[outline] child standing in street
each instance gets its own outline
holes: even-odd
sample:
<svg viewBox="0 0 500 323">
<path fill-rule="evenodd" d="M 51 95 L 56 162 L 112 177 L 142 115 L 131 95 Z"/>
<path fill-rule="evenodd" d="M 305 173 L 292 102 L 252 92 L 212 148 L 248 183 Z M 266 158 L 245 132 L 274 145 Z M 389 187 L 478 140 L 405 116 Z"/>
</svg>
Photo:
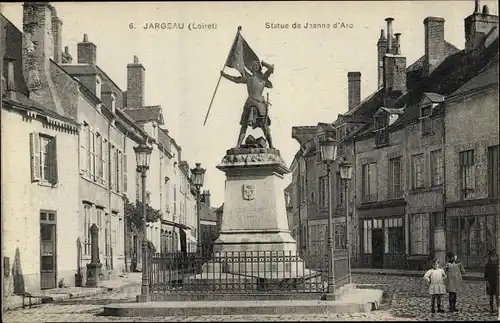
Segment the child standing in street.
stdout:
<svg viewBox="0 0 500 323">
<path fill-rule="evenodd" d="M 445 266 L 446 280 L 446 288 L 449 294 L 449 312 L 458 312 L 458 309 L 456 308 L 457 294 L 461 290 L 462 280 L 462 276 L 465 272 L 463 265 L 457 261 L 457 256 L 452 252 L 448 254 L 448 261 Z"/>
<path fill-rule="evenodd" d="M 485 271 L 484 276 L 487 284 L 486 289 L 489 299 L 490 307 L 490 311 L 493 315 L 495 313 L 493 305 L 493 299 L 495 295 L 496 300 L 497 312 L 499 308 L 499 280 L 498 282 L 499 275 L 499 271 L 498 256 L 495 249 L 494 249 L 489 252 L 489 258 L 487 263 L 485 267 Z"/>
<path fill-rule="evenodd" d="M 427 271 L 424 276 L 423 279 L 429 283 L 429 293 L 431 296 L 431 313 L 435 313 L 435 304 L 437 300 L 438 313 L 444 313 L 441 303 L 441 295 L 446 294 L 446 289 L 445 284 L 446 274 L 444 270 L 439 267 L 439 262 L 437 258 L 434 258 L 433 263 L 433 268 Z"/>
</svg>

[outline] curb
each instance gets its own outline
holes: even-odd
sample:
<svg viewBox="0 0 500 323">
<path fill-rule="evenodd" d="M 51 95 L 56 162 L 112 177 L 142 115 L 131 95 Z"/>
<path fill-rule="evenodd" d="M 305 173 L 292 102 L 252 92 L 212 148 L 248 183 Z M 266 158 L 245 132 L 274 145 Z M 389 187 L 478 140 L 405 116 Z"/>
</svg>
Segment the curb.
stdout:
<svg viewBox="0 0 500 323">
<path fill-rule="evenodd" d="M 379 271 L 375 270 L 371 271 L 357 270 L 353 268 L 351 271 L 352 274 L 357 274 L 366 275 L 370 274 L 388 276 L 396 276 L 417 277 L 423 277 L 423 276 L 425 272 L 423 270 L 422 273 L 418 272 L 412 272 L 396 271 L 392 272 L 384 271 Z M 463 280 L 472 281 L 484 281 L 484 276 L 480 276 L 468 275 L 467 274 L 463 276 L 462 277 Z"/>
</svg>

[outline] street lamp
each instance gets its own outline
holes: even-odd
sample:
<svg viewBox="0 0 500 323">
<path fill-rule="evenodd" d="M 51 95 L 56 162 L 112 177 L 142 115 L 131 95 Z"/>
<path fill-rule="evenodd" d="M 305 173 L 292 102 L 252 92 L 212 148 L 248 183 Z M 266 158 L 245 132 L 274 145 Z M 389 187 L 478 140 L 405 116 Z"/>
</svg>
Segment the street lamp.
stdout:
<svg viewBox="0 0 500 323">
<path fill-rule="evenodd" d="M 335 290 L 334 265 L 334 250 L 335 250 L 333 234 L 332 214 L 331 191 L 331 164 L 335 161 L 336 157 L 337 148 L 336 141 L 329 137 L 328 137 L 321 141 L 320 140 L 321 153 L 321 157 L 322 161 L 326 164 L 327 176 L 328 198 L 328 242 L 327 240 L 328 248 L 328 279 L 327 296 L 334 294 Z"/>
<path fill-rule="evenodd" d="M 204 178 L 206 170 L 205 169 L 201 167 L 201 163 L 196 163 L 196 167 L 191 170 L 192 176 L 192 180 L 194 187 L 195 185 L 197 196 L 197 250 L 199 254 L 201 250 L 201 243 L 200 220 L 200 199 L 201 187 L 203 186 L 204 182 Z"/>
<path fill-rule="evenodd" d="M 352 165 L 346 162 L 344 157 L 343 162 L 339 164 L 340 170 L 340 177 L 344 184 L 345 193 L 344 196 L 345 200 L 346 222 L 346 246 L 348 254 L 348 261 L 349 279 L 349 283 L 352 284 L 351 265 L 350 261 L 351 257 L 350 248 L 350 239 L 349 216 L 349 201 L 348 188 L 348 184 L 351 179 L 352 175 Z"/>
<path fill-rule="evenodd" d="M 144 301 L 147 301 L 149 294 L 148 260 L 147 228 L 146 215 L 146 182 L 147 170 L 149 169 L 150 159 L 152 151 L 152 147 L 148 146 L 146 143 L 142 143 L 138 146 L 133 148 L 136 155 L 137 172 L 141 173 L 142 185 L 142 205 L 143 227 L 142 250 L 142 278 L 141 295 Z"/>
</svg>

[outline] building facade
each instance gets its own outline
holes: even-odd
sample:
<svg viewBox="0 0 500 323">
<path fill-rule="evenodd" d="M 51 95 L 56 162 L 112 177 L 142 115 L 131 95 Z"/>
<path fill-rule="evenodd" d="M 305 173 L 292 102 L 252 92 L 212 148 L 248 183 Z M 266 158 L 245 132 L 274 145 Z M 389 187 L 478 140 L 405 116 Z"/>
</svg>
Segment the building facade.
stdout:
<svg viewBox="0 0 500 323">
<path fill-rule="evenodd" d="M 426 266 L 426 262 L 434 256 L 444 262 L 447 250 L 456 252 L 468 268 L 478 268 L 485 258 L 487 250 L 494 247 L 495 231 L 494 215 L 498 213 L 498 17 L 491 14 L 486 6 L 481 10 L 476 3 L 477 10 L 465 19 L 465 49 L 461 50 L 444 40 L 444 18 L 428 17 L 423 21 L 425 38 L 424 55 L 408 67 L 400 41 L 401 33 L 393 33 L 393 18 L 387 18 L 387 35 L 383 30 L 377 42 L 377 52 L 379 76 L 377 90 L 361 102 L 359 83 L 361 76 L 359 72 L 348 72 L 348 111 L 331 124 L 336 130 L 335 135 L 328 134 L 338 141 L 337 151 L 338 161 L 346 161 L 354 165 L 353 174 L 347 191 L 349 215 L 345 218 L 345 187 L 339 179 L 337 162 L 332 168 L 332 201 L 334 209 L 334 219 L 343 215 L 349 227 L 352 263 L 359 266 L 385 268 L 411 268 Z M 310 183 L 324 174 L 319 165 L 309 160 L 305 188 L 309 191 L 307 203 L 314 203 L 313 192 L 317 186 Z M 318 237 L 324 233 L 314 231 L 311 223 L 325 225 L 327 221 L 317 220 L 314 208 L 308 207 L 309 234 Z M 315 136 L 320 138 L 325 134 L 318 127 Z M 304 133 L 309 127 L 293 127 Z M 319 184 L 319 206 L 323 195 Z M 308 153 L 312 157 L 315 151 L 311 147 Z M 325 247 L 322 239 L 317 245 Z M 298 142 L 315 141 L 309 138 Z"/>
</svg>

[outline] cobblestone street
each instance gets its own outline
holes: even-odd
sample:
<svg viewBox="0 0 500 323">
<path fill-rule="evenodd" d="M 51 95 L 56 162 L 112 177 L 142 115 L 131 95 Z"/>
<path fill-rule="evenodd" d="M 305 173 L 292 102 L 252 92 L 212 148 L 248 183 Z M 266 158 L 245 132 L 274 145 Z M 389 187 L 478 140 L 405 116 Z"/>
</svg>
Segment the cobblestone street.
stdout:
<svg viewBox="0 0 500 323">
<path fill-rule="evenodd" d="M 485 287 L 483 282 L 471 281 L 464 281 L 464 291 L 458 295 L 457 307 L 461 309 L 459 313 L 430 314 L 430 299 L 422 279 L 413 277 L 401 277 L 365 274 L 367 275 L 354 275 L 353 282 L 360 284 L 375 284 L 374 288 L 382 288 L 389 292 L 389 297 L 379 310 L 370 313 L 327 315 L 278 315 L 226 316 L 165 317 L 129 318 L 108 317 L 100 316 L 103 305 L 114 302 L 135 302 L 135 297 L 140 291 L 140 287 L 136 286 L 122 290 L 86 298 L 70 300 L 55 304 L 45 304 L 34 308 L 9 311 L 3 314 L 4 322 L 72 322 L 93 321 L 97 322 L 122 321 L 136 322 L 169 321 L 176 322 L 199 321 L 213 322 L 228 321 L 318 321 L 347 320 L 358 321 L 419 321 L 423 320 L 452 321 L 496 321 L 498 315 L 491 315 L 488 311 L 488 300 L 485 294 Z M 443 300 L 444 309 L 447 310 L 447 298 Z"/>
</svg>

